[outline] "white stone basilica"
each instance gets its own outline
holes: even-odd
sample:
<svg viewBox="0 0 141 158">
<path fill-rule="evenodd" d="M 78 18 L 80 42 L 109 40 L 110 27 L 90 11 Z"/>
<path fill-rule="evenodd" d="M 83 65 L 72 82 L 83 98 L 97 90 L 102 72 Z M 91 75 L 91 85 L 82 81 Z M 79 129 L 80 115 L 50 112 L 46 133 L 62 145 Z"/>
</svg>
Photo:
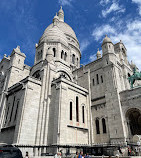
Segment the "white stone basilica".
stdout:
<svg viewBox="0 0 141 158">
<path fill-rule="evenodd" d="M 24 155 L 27 150 L 30 155 L 40 155 L 43 153 L 56 153 L 59 149 L 64 153 L 75 153 L 76 150 L 84 150 L 84 152 L 88 150 L 97 155 L 104 154 L 108 151 L 111 152 L 115 147 L 124 146 L 132 143 L 132 139 L 134 135 L 141 135 L 141 87 L 136 87 L 139 82 L 135 82 L 135 88 L 131 89 L 128 79 L 128 74 L 132 75 L 134 64 L 127 61 L 127 50 L 121 40 L 119 43 L 113 44 L 110 38 L 105 37 L 102 44 L 102 54 L 98 51 L 96 60 L 84 66 L 80 67 L 80 62 L 81 54 L 78 40 L 75 33 L 69 25 L 64 22 L 64 13 L 61 7 L 58 13 L 53 19 L 53 23 L 46 28 L 36 47 L 35 61 L 32 67 L 23 64 L 26 57 L 21 51 L 19 46 L 13 50 L 10 56 L 5 55 L 0 63 L 0 143 L 14 144 L 20 148 Z"/>
</svg>

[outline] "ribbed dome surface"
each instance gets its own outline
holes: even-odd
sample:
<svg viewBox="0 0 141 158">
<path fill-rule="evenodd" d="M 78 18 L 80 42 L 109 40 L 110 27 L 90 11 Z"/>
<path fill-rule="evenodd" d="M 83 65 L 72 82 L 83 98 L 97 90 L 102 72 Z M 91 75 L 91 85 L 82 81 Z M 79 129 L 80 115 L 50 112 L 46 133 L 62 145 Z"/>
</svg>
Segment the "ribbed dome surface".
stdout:
<svg viewBox="0 0 141 158">
<path fill-rule="evenodd" d="M 68 46 L 67 40 L 65 34 L 57 27 L 59 26 L 55 26 L 51 25 L 53 26 L 45 30 L 42 36 L 39 41 L 39 43 L 46 42 L 61 42 L 67 46 Z"/>
<path fill-rule="evenodd" d="M 77 41 L 78 41 L 74 31 L 73 30 L 67 23 L 63 22 L 60 21 L 57 25 L 60 30 L 67 35 L 71 36 L 72 37 Z M 46 32 L 53 27 L 53 23 L 51 24 L 45 29 L 44 34 Z"/>
</svg>

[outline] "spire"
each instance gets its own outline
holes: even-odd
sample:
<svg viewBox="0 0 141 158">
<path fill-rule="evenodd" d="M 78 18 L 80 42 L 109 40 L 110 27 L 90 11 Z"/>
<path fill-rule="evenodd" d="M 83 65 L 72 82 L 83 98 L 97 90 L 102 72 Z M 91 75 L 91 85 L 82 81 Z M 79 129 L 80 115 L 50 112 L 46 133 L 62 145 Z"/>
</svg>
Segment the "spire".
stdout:
<svg viewBox="0 0 141 158">
<path fill-rule="evenodd" d="M 58 16 L 60 21 L 64 22 L 64 12 L 62 8 L 62 5 L 58 13 Z"/>
<path fill-rule="evenodd" d="M 99 47 L 96 55 L 97 57 L 97 59 L 101 58 L 101 54 L 99 50 Z"/>
</svg>

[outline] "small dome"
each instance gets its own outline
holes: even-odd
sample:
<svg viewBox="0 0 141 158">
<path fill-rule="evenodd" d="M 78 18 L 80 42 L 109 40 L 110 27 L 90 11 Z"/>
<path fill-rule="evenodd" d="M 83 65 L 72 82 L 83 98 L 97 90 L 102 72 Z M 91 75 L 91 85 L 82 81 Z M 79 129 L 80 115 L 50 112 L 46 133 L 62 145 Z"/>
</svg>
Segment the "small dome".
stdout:
<svg viewBox="0 0 141 158">
<path fill-rule="evenodd" d="M 97 59 L 101 58 L 101 54 L 98 48 L 97 55 Z"/>
<path fill-rule="evenodd" d="M 53 19 L 54 21 L 55 19 L 59 20 L 59 17 L 57 16 L 57 12 Z"/>
<path fill-rule="evenodd" d="M 39 43 L 46 42 L 60 42 L 67 46 L 68 46 L 67 40 L 65 35 L 57 26 L 53 26 L 53 27 L 47 30 L 45 30 L 42 36 L 39 41 Z"/>
<path fill-rule="evenodd" d="M 111 39 L 106 35 L 103 41 L 102 45 L 106 43 L 112 43 Z"/>
</svg>

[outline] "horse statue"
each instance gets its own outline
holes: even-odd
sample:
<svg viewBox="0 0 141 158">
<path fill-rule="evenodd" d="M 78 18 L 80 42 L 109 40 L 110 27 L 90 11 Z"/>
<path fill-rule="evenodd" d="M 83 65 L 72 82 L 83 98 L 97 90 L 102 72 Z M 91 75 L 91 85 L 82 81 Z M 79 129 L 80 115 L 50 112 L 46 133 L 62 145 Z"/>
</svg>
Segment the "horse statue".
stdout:
<svg viewBox="0 0 141 158">
<path fill-rule="evenodd" d="M 135 69 L 137 68 L 135 66 L 133 69 L 133 75 L 128 74 L 128 78 L 130 85 L 131 83 L 131 88 L 133 88 L 133 84 L 134 84 L 136 80 L 141 80 L 141 72 L 139 72 Z"/>
</svg>

